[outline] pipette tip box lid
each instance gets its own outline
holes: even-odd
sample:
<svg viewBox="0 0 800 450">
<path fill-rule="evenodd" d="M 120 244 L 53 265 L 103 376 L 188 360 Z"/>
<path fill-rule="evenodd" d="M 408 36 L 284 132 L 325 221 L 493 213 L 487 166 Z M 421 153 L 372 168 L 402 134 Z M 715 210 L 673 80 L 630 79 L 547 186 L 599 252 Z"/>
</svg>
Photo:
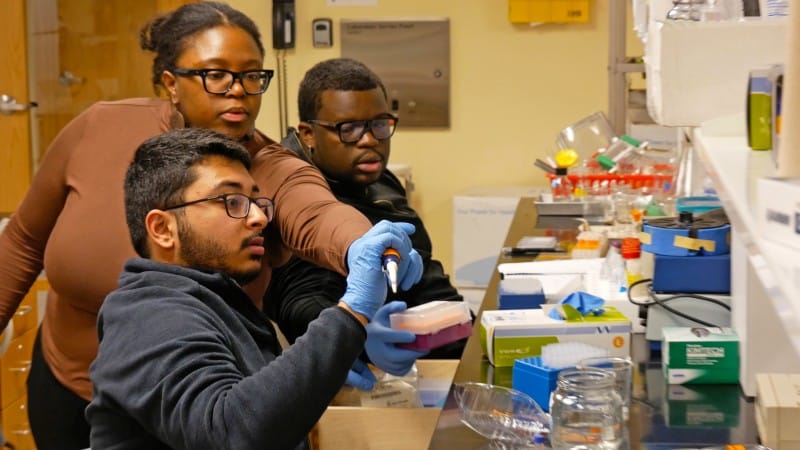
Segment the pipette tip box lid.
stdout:
<svg viewBox="0 0 800 450">
<path fill-rule="evenodd" d="M 416 340 L 412 343 L 396 345 L 401 348 L 421 350 L 429 350 L 468 337 L 472 332 L 472 318 L 467 303 L 460 301 L 434 301 L 413 307 L 401 312 L 390 314 L 390 326 L 395 329 L 410 331 L 416 335 Z"/>
<path fill-rule="evenodd" d="M 527 277 L 513 277 L 500 280 L 498 284 L 498 309 L 502 310 L 511 309 L 526 309 L 539 308 L 546 300 L 542 284 L 538 279 Z"/>
</svg>

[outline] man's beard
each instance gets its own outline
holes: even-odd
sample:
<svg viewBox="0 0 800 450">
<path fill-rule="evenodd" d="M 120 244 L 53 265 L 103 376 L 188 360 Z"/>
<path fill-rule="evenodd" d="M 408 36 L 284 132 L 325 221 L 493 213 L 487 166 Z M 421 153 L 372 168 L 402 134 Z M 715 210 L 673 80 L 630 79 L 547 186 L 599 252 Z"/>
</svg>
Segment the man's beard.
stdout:
<svg viewBox="0 0 800 450">
<path fill-rule="evenodd" d="M 209 239 L 200 237 L 195 233 L 179 219 L 178 224 L 178 233 L 181 244 L 180 256 L 184 263 L 191 267 L 222 272 L 234 279 L 242 286 L 258 277 L 261 269 L 239 270 L 231 266 L 224 260 L 230 253 L 219 242 Z M 249 239 L 240 243 L 243 250 L 248 244 Z M 254 257 L 254 260 L 260 260 L 260 257 Z"/>
</svg>

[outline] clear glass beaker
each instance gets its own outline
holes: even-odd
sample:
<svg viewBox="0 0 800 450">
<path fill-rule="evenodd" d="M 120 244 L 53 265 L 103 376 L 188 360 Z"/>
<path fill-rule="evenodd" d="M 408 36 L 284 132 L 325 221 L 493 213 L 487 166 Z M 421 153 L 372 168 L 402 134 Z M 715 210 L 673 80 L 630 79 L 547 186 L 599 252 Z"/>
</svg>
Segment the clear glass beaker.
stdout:
<svg viewBox="0 0 800 450">
<path fill-rule="evenodd" d="M 623 442 L 624 432 L 623 406 L 621 397 L 615 388 L 615 375 L 609 371 L 593 368 L 562 370 L 558 376 L 557 386 L 552 396 L 550 441 L 553 449 L 558 450 L 574 449 L 593 450 L 617 450 Z"/>
</svg>

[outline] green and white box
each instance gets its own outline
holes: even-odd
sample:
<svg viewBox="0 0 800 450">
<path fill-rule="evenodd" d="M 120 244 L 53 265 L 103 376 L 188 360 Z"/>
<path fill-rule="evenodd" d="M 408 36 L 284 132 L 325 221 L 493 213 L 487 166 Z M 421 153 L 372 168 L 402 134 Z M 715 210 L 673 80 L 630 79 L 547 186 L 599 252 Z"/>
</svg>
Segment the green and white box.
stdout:
<svg viewBox="0 0 800 450">
<path fill-rule="evenodd" d="M 664 327 L 662 331 L 663 335 L 662 346 L 662 360 L 667 382 L 671 384 L 712 384 L 739 383 L 739 339 L 733 329 L 724 327 L 699 327 Z"/>
<path fill-rule="evenodd" d="M 484 353 L 495 367 L 511 367 L 516 359 L 541 355 L 541 348 L 546 345 L 561 342 L 580 342 L 607 349 L 611 356 L 630 356 L 630 343 L 631 323 L 625 315 L 610 306 L 604 306 L 605 311 L 602 315 L 573 316 L 568 320 L 559 320 L 548 317 L 546 309 L 493 310 L 483 312 L 480 328 L 481 343 Z"/>
</svg>

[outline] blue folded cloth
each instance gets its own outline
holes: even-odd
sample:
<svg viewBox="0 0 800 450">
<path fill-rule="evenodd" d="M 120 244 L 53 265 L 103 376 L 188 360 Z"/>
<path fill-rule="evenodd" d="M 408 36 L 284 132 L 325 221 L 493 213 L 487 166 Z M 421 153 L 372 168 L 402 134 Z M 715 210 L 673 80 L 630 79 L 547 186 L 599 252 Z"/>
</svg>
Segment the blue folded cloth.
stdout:
<svg viewBox="0 0 800 450">
<path fill-rule="evenodd" d="M 559 301 L 557 305 L 569 305 L 583 316 L 591 315 L 599 315 L 603 313 L 604 299 L 586 292 L 578 291 L 568 295 Z M 548 316 L 553 319 L 562 320 L 567 319 L 561 313 L 562 308 L 557 307 L 550 310 Z"/>
</svg>

